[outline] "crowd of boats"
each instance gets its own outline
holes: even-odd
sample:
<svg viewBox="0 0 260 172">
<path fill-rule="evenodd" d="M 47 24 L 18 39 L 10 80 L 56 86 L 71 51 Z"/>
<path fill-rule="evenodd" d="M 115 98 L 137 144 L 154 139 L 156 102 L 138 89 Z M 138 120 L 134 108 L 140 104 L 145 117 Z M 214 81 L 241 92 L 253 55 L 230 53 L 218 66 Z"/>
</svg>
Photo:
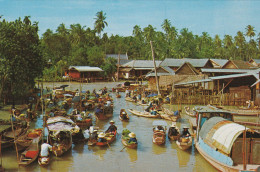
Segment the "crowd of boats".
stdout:
<svg viewBox="0 0 260 172">
<path fill-rule="evenodd" d="M 61 156 L 70 149 L 73 143 L 84 142 L 91 146 L 109 147 L 112 142 L 116 141 L 118 134 L 117 128 L 114 123 L 110 118 L 115 116 L 113 99 L 111 94 L 115 94 L 115 97 L 122 98 L 120 92 L 124 92 L 125 96 L 125 100 L 145 107 L 145 111 L 140 111 L 133 109 L 121 109 L 118 117 L 121 121 L 128 122 L 132 115 L 149 118 L 160 118 L 164 120 L 155 119 L 151 128 L 153 135 L 152 140 L 154 144 L 161 145 L 165 144 L 167 138 L 175 142 L 178 147 L 184 151 L 190 148 L 194 144 L 202 156 L 216 168 L 222 171 L 255 171 L 260 169 L 260 159 L 259 155 L 260 135 L 258 131 L 234 122 L 230 111 L 213 106 L 197 106 L 191 110 L 187 107 L 184 108 L 186 113 L 190 118 L 190 126 L 186 125 L 180 129 L 175 124 L 181 116 L 181 108 L 174 111 L 165 108 L 164 104 L 169 104 L 170 101 L 168 96 L 163 97 L 148 91 L 139 86 L 119 86 L 109 90 L 105 87 L 99 91 L 93 90 L 92 92 L 79 90 L 73 91 L 67 91 L 64 86 L 60 86 L 51 90 L 46 88 L 45 93 L 41 90 L 40 99 L 33 99 L 26 112 L 21 111 L 13 107 L 11 111 L 11 125 L 2 130 L 1 148 L 14 146 L 17 152 L 20 152 L 18 160 L 19 165 L 26 166 L 37 160 L 40 165 L 48 165 L 51 160 L 49 155 Z M 121 137 L 121 141 L 124 146 L 122 150 L 126 148 L 136 149 L 138 146 L 138 140 L 135 133 L 125 128 L 122 132 Z M 30 129 L 30 121 L 34 119 L 38 108 L 42 108 L 43 120 L 43 128 Z M 103 131 L 93 124 L 94 115 L 97 120 L 110 120 L 110 127 L 105 131 Z M 172 123 L 169 129 L 165 120 L 171 121 Z"/>
</svg>

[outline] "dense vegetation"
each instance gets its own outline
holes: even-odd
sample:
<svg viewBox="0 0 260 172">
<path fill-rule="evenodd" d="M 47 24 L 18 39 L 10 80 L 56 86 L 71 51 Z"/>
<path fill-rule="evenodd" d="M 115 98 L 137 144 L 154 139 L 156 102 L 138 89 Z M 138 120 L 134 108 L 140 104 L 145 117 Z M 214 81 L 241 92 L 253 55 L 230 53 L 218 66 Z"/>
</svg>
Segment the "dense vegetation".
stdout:
<svg viewBox="0 0 260 172">
<path fill-rule="evenodd" d="M 0 96 L 1 100 L 5 95 L 12 95 L 23 94 L 33 87 L 35 78 L 42 78 L 45 80 L 60 80 L 63 75 L 65 69 L 72 65 L 80 65 L 97 66 L 105 70 L 104 74 L 107 76 L 111 75 L 116 69 L 116 59 L 105 59 L 105 54 L 123 54 L 127 53 L 130 59 L 144 59 L 151 60 L 151 54 L 150 41 L 153 41 L 156 59 L 161 60 L 168 58 L 216 58 L 249 60 L 251 58 L 260 58 L 260 33 L 257 34 L 253 26 L 249 25 L 242 31 L 238 31 L 235 37 L 226 34 L 222 40 L 218 34 L 212 38 L 206 31 L 199 35 L 195 35 L 186 28 L 180 29 L 175 28 L 169 20 L 165 19 L 161 25 L 163 32 L 157 30 L 152 25 L 142 28 L 137 25 L 133 27 L 133 32 L 132 36 L 109 35 L 103 32 L 104 28 L 110 26 L 106 21 L 106 14 L 101 11 L 96 13 L 95 19 L 94 28 L 73 24 L 67 28 L 64 24 L 60 24 L 55 31 L 49 29 L 43 34 L 41 39 L 39 39 L 37 22 L 31 23 L 29 17 L 25 17 L 23 21 L 19 19 L 13 22 L 8 22 L 3 19 L 0 22 L 0 75 L 1 79 L 0 88 Z"/>
</svg>

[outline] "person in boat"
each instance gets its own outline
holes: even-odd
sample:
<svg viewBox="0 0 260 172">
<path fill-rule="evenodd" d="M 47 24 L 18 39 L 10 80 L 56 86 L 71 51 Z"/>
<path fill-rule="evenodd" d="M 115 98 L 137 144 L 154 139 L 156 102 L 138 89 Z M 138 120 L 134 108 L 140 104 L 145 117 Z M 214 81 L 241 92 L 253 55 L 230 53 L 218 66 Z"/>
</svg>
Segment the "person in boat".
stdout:
<svg viewBox="0 0 260 172">
<path fill-rule="evenodd" d="M 97 131 L 99 130 L 95 130 L 94 128 L 93 133 L 90 134 L 90 139 L 89 137 L 90 141 L 95 141 L 99 138 L 98 137 Z"/>
<path fill-rule="evenodd" d="M 120 115 L 122 119 L 127 119 L 127 115 L 125 111 L 123 111 Z"/>
<path fill-rule="evenodd" d="M 151 115 L 157 115 L 157 109 L 156 111 L 155 109 L 151 111 Z"/>
<path fill-rule="evenodd" d="M 134 94 L 133 99 L 136 103 L 137 99 L 136 94 L 135 96 Z"/>
<path fill-rule="evenodd" d="M 166 100 L 165 98 L 166 103 L 170 103 L 170 99 L 168 95 L 167 94 Z"/>
<path fill-rule="evenodd" d="M 179 116 L 181 111 L 182 110 L 178 110 L 174 112 L 174 116 Z"/>
<path fill-rule="evenodd" d="M 98 136 L 98 142 L 107 142 L 107 140 L 105 138 L 105 134 L 104 133 L 100 133 Z"/>
<path fill-rule="evenodd" d="M 189 127 L 188 126 L 184 126 L 183 129 L 181 136 L 182 137 L 189 137 L 190 135 L 189 130 L 188 132 Z"/>
<path fill-rule="evenodd" d="M 138 100 L 141 100 L 142 98 L 141 94 L 138 94 Z"/>
<path fill-rule="evenodd" d="M 113 124 L 115 123 L 112 119 L 110 122 L 110 126 L 109 127 L 106 131 L 106 133 L 115 133 L 113 132 L 117 131 L 117 127 Z"/>
<path fill-rule="evenodd" d="M 137 143 L 137 141 L 135 133 L 131 132 L 131 134 L 130 132 L 128 136 L 130 137 L 130 138 L 128 142 L 129 143 Z"/>
<path fill-rule="evenodd" d="M 172 127 L 170 127 L 168 132 L 168 136 L 177 136 L 179 133 L 178 129 L 177 129 L 175 124 L 173 122 L 171 126 Z"/>
<path fill-rule="evenodd" d="M 150 101 L 149 106 L 145 109 L 146 113 L 147 111 L 148 113 L 153 106 L 153 103 L 151 102 Z"/>
<path fill-rule="evenodd" d="M 100 104 L 99 104 L 96 110 L 96 113 L 102 113 L 103 111 Z"/>
<path fill-rule="evenodd" d="M 52 149 L 52 146 L 45 142 L 41 145 L 41 147 L 40 156 L 43 157 L 48 157 L 49 155 L 49 151 L 53 150 Z"/>
<path fill-rule="evenodd" d="M 106 106 L 109 107 L 111 106 L 111 100 L 108 99 L 106 103 Z"/>
</svg>

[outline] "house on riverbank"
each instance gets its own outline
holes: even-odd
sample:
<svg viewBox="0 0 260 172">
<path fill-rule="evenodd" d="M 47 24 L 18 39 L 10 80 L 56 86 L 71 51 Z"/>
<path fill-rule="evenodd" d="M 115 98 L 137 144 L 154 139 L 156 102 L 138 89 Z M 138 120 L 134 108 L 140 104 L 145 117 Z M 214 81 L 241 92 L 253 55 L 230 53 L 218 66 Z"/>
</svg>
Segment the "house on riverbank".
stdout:
<svg viewBox="0 0 260 172">
<path fill-rule="evenodd" d="M 75 81 L 88 82 L 94 82 L 100 80 L 104 79 L 103 78 L 101 75 L 101 74 L 103 71 L 102 69 L 98 67 L 82 66 L 70 66 L 66 73 L 65 74 L 67 77 L 68 75 L 70 79 Z"/>
</svg>

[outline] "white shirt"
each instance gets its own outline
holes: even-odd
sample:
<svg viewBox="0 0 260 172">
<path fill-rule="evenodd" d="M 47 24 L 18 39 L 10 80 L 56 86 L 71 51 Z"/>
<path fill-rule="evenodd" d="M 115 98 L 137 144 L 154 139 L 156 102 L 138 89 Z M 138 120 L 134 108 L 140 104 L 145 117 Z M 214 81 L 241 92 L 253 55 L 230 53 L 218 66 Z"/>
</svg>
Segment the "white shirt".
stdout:
<svg viewBox="0 0 260 172">
<path fill-rule="evenodd" d="M 41 149 L 40 156 L 48 156 L 49 154 L 49 149 L 52 149 L 52 146 L 46 143 L 44 143 L 41 145 Z"/>
</svg>

